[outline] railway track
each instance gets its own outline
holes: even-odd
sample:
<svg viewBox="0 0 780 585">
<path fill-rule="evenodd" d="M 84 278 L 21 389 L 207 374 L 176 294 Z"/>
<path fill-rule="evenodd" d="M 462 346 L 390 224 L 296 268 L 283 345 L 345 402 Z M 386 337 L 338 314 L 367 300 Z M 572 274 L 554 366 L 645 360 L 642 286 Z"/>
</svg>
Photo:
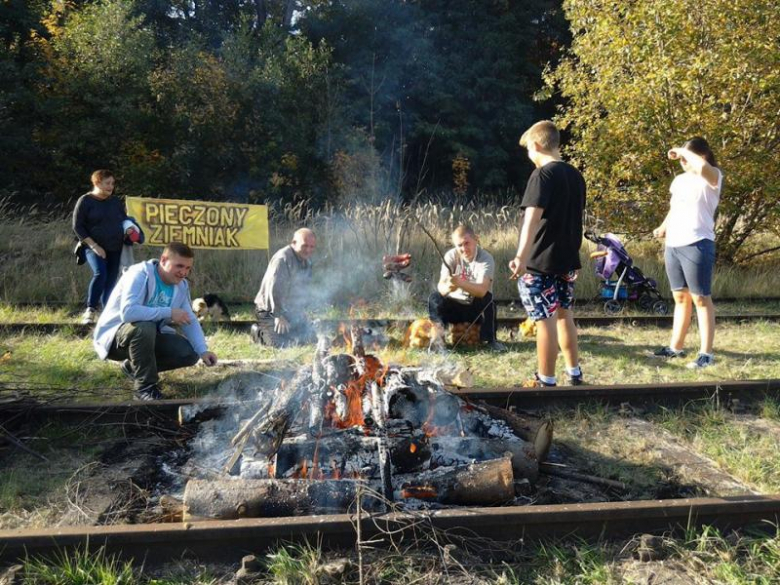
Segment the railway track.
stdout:
<svg viewBox="0 0 780 585">
<path fill-rule="evenodd" d="M 620 324 L 641 327 L 672 327 L 672 316 L 636 315 L 634 316 L 593 316 L 576 317 L 575 321 L 578 327 L 605 327 Z M 76 323 L 59 322 L 55 323 L 20 323 L 0 323 L 0 334 L 13 334 L 26 333 L 49 334 L 68 332 L 78 336 L 87 336 L 95 326 Z M 324 325 L 337 325 L 344 322 L 359 323 L 369 327 L 382 327 L 404 329 L 409 325 L 411 319 L 349 319 L 335 320 L 320 320 Z M 734 315 L 717 315 L 716 322 L 723 323 L 780 322 L 780 313 L 766 314 Z M 206 331 L 217 329 L 248 333 L 254 321 L 248 320 L 228 321 L 203 323 Z M 498 318 L 498 328 L 515 329 L 524 321 L 525 317 Z"/>
<path fill-rule="evenodd" d="M 236 561 L 244 554 L 262 552 L 283 542 L 311 542 L 324 548 L 353 547 L 358 543 L 358 522 L 362 542 L 371 540 L 371 546 L 378 549 L 383 541 L 390 545 L 389 533 L 393 532 L 392 541 L 396 546 L 415 543 L 420 530 L 437 533 L 437 543 L 460 542 L 478 536 L 498 541 L 512 541 L 532 538 L 577 536 L 587 538 L 631 536 L 639 531 L 652 533 L 711 525 L 721 529 L 776 525 L 780 519 L 780 495 L 666 500 L 444 510 L 421 514 L 385 514 L 360 517 L 345 514 L 302 517 L 183 523 L 122 525 L 85 527 L 63 527 L 50 530 L 18 530 L 0 531 L 0 563 L 12 563 L 31 556 L 53 555 L 77 547 L 87 547 L 93 551 L 105 546 L 107 552 L 149 564 L 181 559 L 184 554 L 193 554 L 202 560 Z M 424 526 L 415 531 L 414 524 Z"/>
<path fill-rule="evenodd" d="M 762 526 L 768 529 L 780 522 L 780 495 L 699 498 L 443 510 L 420 514 L 337 515 L 183 523 L 171 523 L 8 530 L 0 531 L 0 563 L 11 563 L 30 556 L 57 554 L 74 547 L 106 548 L 107 552 L 151 564 L 180 558 L 187 552 L 203 560 L 236 560 L 246 553 L 259 553 L 283 542 L 317 542 L 324 548 L 358 545 L 358 522 L 362 541 L 371 540 L 374 547 L 392 530 L 394 544 L 418 538 L 416 530 L 437 531 L 437 542 L 459 542 L 477 535 L 499 541 L 577 535 L 583 538 L 620 537 L 643 532 L 664 532 L 712 524 L 722 529 Z M 464 398 L 523 409 L 580 404 L 587 401 L 603 401 L 608 403 L 685 402 L 699 399 L 738 400 L 750 401 L 780 394 L 780 380 L 755 380 L 709 383 L 576 387 L 548 389 L 508 388 L 470 388 L 457 391 Z M 0 404 L 0 422 L 26 417 L 100 423 L 121 421 L 141 428 L 176 424 L 181 409 L 202 406 L 219 410 L 220 404 L 198 399 L 166 400 L 155 403 L 73 404 L 54 403 L 44 404 L 22 399 Z"/>
<path fill-rule="evenodd" d="M 566 386 L 551 388 L 498 387 L 486 388 L 453 388 L 452 392 L 468 400 L 484 402 L 493 406 L 523 410 L 543 410 L 555 407 L 573 407 L 588 402 L 617 406 L 627 403 L 638 406 L 647 404 L 670 405 L 709 400 L 726 406 L 737 400 L 743 403 L 755 402 L 768 397 L 780 397 L 780 379 L 703 382 L 683 382 L 664 384 L 649 384 Z M 221 407 L 220 403 L 206 398 L 168 399 L 152 402 L 120 402 L 112 403 L 90 402 L 64 403 L 60 401 L 41 403 L 22 395 L 18 400 L 7 400 L 0 405 L 0 421 L 21 416 L 40 419 L 57 418 L 75 422 L 85 420 L 118 421 L 133 424 L 137 421 L 157 418 L 178 420 L 180 411 L 200 407 L 218 411 Z"/>
</svg>

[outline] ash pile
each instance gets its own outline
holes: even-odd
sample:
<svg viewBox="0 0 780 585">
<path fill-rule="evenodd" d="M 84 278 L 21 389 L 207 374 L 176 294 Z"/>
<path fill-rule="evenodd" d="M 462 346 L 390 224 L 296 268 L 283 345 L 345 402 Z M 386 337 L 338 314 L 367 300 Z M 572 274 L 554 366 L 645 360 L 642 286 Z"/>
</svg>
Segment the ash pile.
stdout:
<svg viewBox="0 0 780 585">
<path fill-rule="evenodd" d="M 380 512 L 390 507 L 408 509 L 514 504 L 517 493 L 526 492 L 539 476 L 539 462 L 545 457 L 553 435 L 550 422 L 526 420 L 500 409 L 477 406 L 446 390 L 434 369 L 385 367 L 374 355 L 365 352 L 360 327 L 348 327 L 347 353 L 336 353 L 330 338 L 320 336 L 312 365 L 300 368 L 291 380 L 279 385 L 273 392 L 259 390 L 255 399 L 234 404 L 221 418 L 202 423 L 190 459 L 183 469 L 189 479 L 184 490 L 184 520 L 195 520 L 308 515 L 354 511 L 358 498 L 361 509 Z"/>
</svg>

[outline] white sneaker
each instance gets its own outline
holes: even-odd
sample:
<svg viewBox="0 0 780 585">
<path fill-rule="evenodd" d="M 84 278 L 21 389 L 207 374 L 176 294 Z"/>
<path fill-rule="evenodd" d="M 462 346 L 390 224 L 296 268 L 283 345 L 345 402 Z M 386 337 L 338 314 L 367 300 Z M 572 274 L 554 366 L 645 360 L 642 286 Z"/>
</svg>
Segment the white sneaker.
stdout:
<svg viewBox="0 0 780 585">
<path fill-rule="evenodd" d="M 82 316 L 81 323 L 86 325 L 87 324 L 91 324 L 96 323 L 98 317 L 98 313 L 96 309 L 91 308 L 87 308 Z"/>
</svg>

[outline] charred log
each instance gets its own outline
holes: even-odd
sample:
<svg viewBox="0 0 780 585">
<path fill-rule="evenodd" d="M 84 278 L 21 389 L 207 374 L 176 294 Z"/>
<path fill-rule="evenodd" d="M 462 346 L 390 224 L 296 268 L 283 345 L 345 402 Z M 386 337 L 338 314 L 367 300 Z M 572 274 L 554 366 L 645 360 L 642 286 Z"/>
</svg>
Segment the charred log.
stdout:
<svg viewBox="0 0 780 585">
<path fill-rule="evenodd" d="M 187 483 L 184 495 L 184 520 L 225 520 L 252 517 L 279 517 L 348 512 L 354 505 L 361 482 L 342 480 L 337 481 L 285 480 L 266 479 L 257 480 L 238 479 L 219 481 L 192 480 Z M 362 499 L 364 509 L 376 510 L 380 508 L 378 500 L 363 494 Z"/>
</svg>

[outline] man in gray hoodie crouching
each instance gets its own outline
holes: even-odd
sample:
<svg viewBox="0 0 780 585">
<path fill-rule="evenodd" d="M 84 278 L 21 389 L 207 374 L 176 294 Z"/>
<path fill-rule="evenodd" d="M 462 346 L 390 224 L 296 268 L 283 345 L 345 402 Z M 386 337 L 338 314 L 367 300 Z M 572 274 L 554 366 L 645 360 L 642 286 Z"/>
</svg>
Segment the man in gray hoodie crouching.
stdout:
<svg viewBox="0 0 780 585">
<path fill-rule="evenodd" d="M 194 254 L 190 247 L 176 241 L 166 246 L 159 260 L 151 260 L 132 265 L 122 276 L 115 287 L 95 327 L 93 345 L 100 358 L 122 361 L 122 370 L 134 383 L 134 397 L 139 400 L 155 400 L 164 398 L 158 386 L 159 372 L 195 365 L 200 358 L 208 367 L 217 364 L 217 356 L 208 350 L 202 329 L 192 310 L 188 285 L 186 278 L 193 266 Z M 179 335 L 172 326 L 178 326 L 184 335 Z"/>
</svg>

